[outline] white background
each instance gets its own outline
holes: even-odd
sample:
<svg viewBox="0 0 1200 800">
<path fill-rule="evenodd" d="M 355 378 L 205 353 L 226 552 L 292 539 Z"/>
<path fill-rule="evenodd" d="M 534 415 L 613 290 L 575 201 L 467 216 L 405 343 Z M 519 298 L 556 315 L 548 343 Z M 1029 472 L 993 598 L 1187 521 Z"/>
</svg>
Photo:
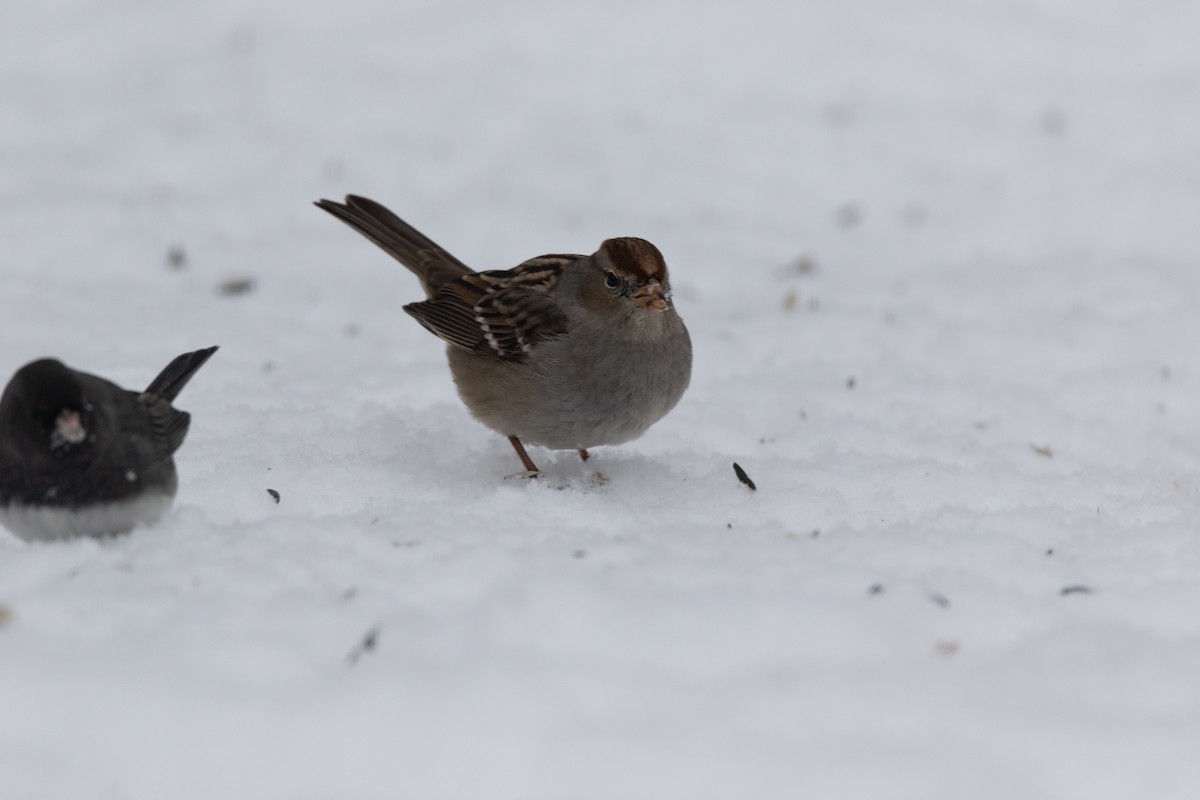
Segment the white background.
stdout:
<svg viewBox="0 0 1200 800">
<path fill-rule="evenodd" d="M 0 374 L 45 354 L 140 389 L 178 352 L 222 345 L 178 400 L 195 418 L 178 460 L 182 485 L 173 514 L 116 541 L 29 545 L 0 534 L 0 797 L 125 799 L 592 798 L 1194 798 L 1200 795 L 1200 317 L 1200 53 L 1195 2 L 889 0 L 825 2 L 511 2 L 68 0 L 5 5 L 0 25 Z M 413 276 L 310 202 L 350 192 L 379 199 L 476 268 L 508 267 L 541 252 L 590 252 L 606 236 L 642 235 L 664 251 L 697 352 L 692 386 L 679 407 L 637 443 L 575 454 L 532 450 L 546 477 L 535 482 L 503 480 L 519 466 L 507 443 L 472 420 L 456 399 L 439 343 L 399 310 L 421 294 Z M 378 645 L 351 665 L 347 656 L 371 629 Z M 219 285 L 251 278 L 250 293 L 225 297 Z M 736 459 L 759 485 L 752 495 L 732 474 Z M 182 270 L 166 263 L 172 245 L 187 255 Z"/>
</svg>

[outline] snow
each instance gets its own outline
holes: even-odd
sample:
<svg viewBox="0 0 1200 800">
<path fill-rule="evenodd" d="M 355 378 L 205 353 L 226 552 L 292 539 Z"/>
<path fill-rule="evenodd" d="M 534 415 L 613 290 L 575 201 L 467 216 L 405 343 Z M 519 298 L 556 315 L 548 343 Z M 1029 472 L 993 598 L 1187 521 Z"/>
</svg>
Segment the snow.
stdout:
<svg viewBox="0 0 1200 800">
<path fill-rule="evenodd" d="M 45 354 L 138 388 L 181 351 L 222 345 L 178 400 L 195 418 L 179 459 L 177 508 L 159 524 L 112 541 L 29 545 L 0 532 L 0 798 L 1005 798 L 1200 797 L 1200 413 L 1197 203 L 1200 199 L 1199 5 L 1102 0 L 552 3 L 213 0 L 195 3 L 10 3 L 0 29 L 1 374 Z M 506 267 L 542 252 L 589 251 L 610 235 L 643 235 L 663 249 L 697 350 L 693 384 L 679 407 L 636 443 L 577 456 L 533 449 L 546 480 L 504 481 L 519 466 L 506 441 L 473 422 L 455 398 L 439 343 L 398 310 L 420 294 L 414 278 L 310 202 L 350 192 L 381 200 L 473 266 Z M 753 494 L 736 480 L 734 461 L 758 484 Z M 250 290 L 230 296 L 217 287 L 245 279 Z"/>
</svg>

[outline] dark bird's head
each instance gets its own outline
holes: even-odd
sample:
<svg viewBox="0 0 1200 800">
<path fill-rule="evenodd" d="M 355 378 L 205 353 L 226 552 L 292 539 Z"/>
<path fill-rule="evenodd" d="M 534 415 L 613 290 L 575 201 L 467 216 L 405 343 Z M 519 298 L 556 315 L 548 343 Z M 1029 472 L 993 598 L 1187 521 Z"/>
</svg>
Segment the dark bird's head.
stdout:
<svg viewBox="0 0 1200 800">
<path fill-rule="evenodd" d="M 23 366 L 13 377 L 0 400 L 0 418 L 8 435 L 18 437 L 37 449 L 45 448 L 52 452 L 64 454 L 80 449 L 88 440 L 93 414 L 93 407 L 86 397 L 76 374 L 59 361 L 52 359 L 42 359 Z"/>
</svg>

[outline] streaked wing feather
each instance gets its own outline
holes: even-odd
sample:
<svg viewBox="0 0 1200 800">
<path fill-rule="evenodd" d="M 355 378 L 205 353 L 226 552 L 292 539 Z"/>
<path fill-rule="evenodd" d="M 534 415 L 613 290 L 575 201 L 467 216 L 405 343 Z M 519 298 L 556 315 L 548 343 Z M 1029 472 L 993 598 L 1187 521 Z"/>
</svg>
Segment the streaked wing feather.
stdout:
<svg viewBox="0 0 1200 800">
<path fill-rule="evenodd" d="M 565 319 L 552 297 L 564 267 L 583 257 L 575 255 L 547 255 L 531 259 L 511 270 L 497 270 L 469 274 L 442 286 L 430 300 L 407 305 L 403 308 L 432 332 L 451 344 L 482 355 L 487 354 L 505 360 L 520 361 L 539 339 L 565 331 Z"/>
<path fill-rule="evenodd" d="M 441 297 L 439 292 L 433 299 L 404 305 L 403 309 L 417 320 L 428 330 L 453 345 L 472 351 L 477 349 L 482 339 L 482 333 L 470 306 L 457 300 Z"/>
</svg>

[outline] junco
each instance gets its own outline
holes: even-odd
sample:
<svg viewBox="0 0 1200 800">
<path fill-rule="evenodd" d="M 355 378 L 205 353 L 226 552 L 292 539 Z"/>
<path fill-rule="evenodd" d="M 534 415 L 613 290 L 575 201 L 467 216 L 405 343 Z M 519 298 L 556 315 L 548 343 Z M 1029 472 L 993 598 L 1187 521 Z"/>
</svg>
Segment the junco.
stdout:
<svg viewBox="0 0 1200 800">
<path fill-rule="evenodd" d="M 693 351 L 688 333 L 672 302 L 667 266 L 659 250 L 647 240 L 629 237 L 605 240 L 593 255 L 543 255 L 508 270 L 474 271 L 378 203 L 350 194 L 344 204 L 324 199 L 316 203 L 396 258 L 418 277 L 429 299 L 404 306 L 405 311 L 446 342 L 449 363 L 461 400 L 481 423 L 509 438 L 529 476 L 538 473 L 521 442 L 557 449 L 574 449 L 586 460 L 588 447 L 620 444 L 639 437 L 677 404 L 689 384 Z"/>
<path fill-rule="evenodd" d="M 173 455 L 183 442 L 190 424 L 190 414 L 173 408 L 171 402 L 218 348 L 213 347 L 177 356 L 142 392 L 128 391 L 100 377 L 71 369 L 55 359 L 34 360 L 17 371 L 0 397 L 0 523 L 25 540 L 51 540 L 82 536 L 104 536 L 130 531 L 135 525 L 155 521 L 169 509 L 178 485 Z"/>
</svg>

